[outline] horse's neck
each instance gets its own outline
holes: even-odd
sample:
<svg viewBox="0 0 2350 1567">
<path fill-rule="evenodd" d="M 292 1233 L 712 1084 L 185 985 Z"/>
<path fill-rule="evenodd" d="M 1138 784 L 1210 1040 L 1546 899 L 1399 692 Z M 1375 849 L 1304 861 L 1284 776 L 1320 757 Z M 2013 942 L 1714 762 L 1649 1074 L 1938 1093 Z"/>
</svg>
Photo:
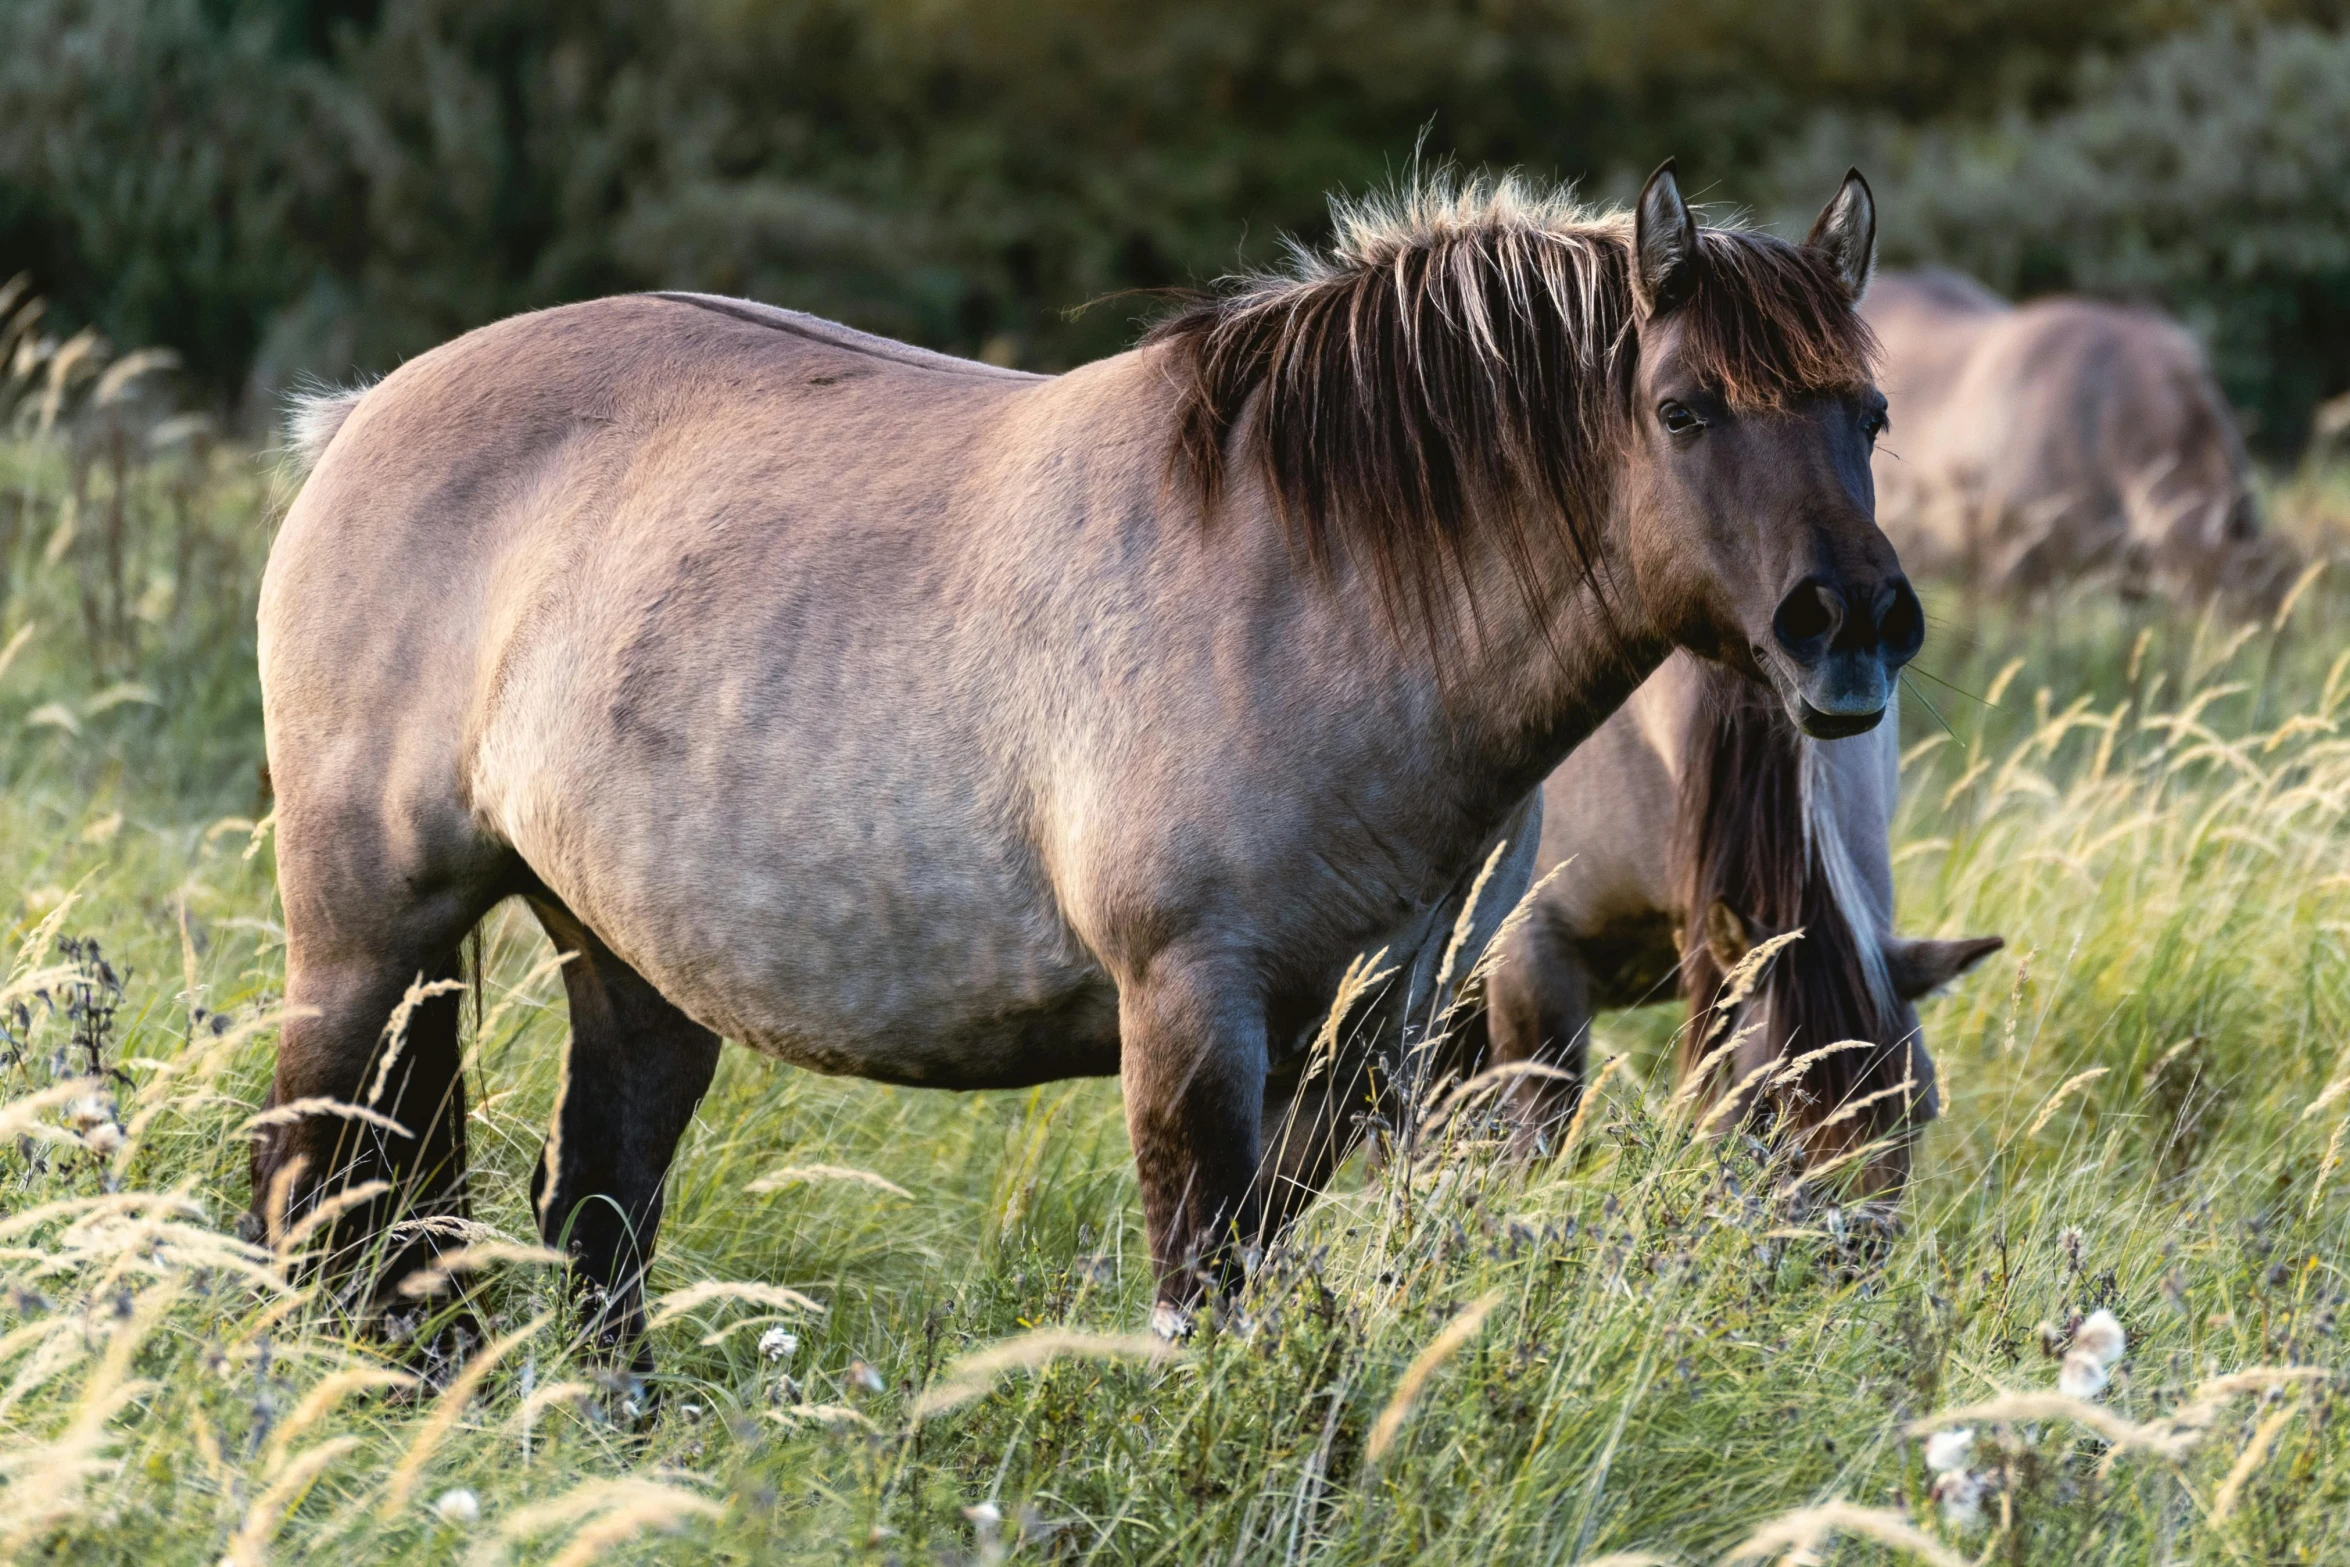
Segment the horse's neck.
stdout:
<svg viewBox="0 0 2350 1567">
<path fill-rule="evenodd" d="M 1579 578 L 1551 589 L 1540 613 L 1511 585 L 1481 595 L 1477 630 L 1465 637 L 1461 657 L 1442 674 L 1453 719 L 1457 760 L 1464 773 L 1482 781 L 1496 808 L 1522 799 L 1619 708 L 1666 657 L 1671 645 L 1651 630 L 1620 593 L 1604 603 L 1592 584 Z"/>
</svg>

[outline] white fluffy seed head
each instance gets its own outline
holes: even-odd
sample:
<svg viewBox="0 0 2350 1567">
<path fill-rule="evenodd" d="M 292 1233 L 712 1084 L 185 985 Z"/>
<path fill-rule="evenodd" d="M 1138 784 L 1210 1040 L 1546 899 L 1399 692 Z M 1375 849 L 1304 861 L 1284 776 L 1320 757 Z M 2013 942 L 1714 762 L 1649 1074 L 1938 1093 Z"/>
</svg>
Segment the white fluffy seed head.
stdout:
<svg viewBox="0 0 2350 1567">
<path fill-rule="evenodd" d="M 2105 1362 L 2086 1349 L 2076 1348 L 2066 1353 L 2059 1373 L 2058 1390 L 2069 1397 L 2092 1401 L 2101 1395 L 2109 1383 L 2110 1375 Z"/>
<path fill-rule="evenodd" d="M 796 1352 L 799 1345 L 798 1335 L 779 1325 L 768 1329 L 758 1341 L 758 1349 L 764 1357 L 772 1361 L 784 1361 L 790 1359 Z"/>
<path fill-rule="evenodd" d="M 480 1519 L 480 1504 L 476 1493 L 469 1488 L 457 1488 L 441 1493 L 434 1505 L 434 1513 L 444 1522 L 468 1527 Z"/>
<path fill-rule="evenodd" d="M 1938 1474 L 1962 1470 L 1968 1462 L 1974 1434 L 1971 1428 L 1959 1428 L 1936 1433 L 1927 1439 L 1924 1451 L 1924 1460 L 1928 1469 Z"/>
<path fill-rule="evenodd" d="M 1956 1532 L 1963 1534 L 1973 1531 L 1982 1521 L 1982 1502 L 1989 1485 L 1984 1477 L 1954 1470 L 1938 1476 L 1930 1494 L 1940 1503 L 1947 1524 Z"/>
<path fill-rule="evenodd" d="M 2086 1318 L 2074 1333 L 2072 1343 L 2074 1352 L 2092 1355 L 2108 1369 L 2122 1358 L 2127 1348 L 2126 1334 L 2110 1310 L 2100 1309 Z"/>
</svg>

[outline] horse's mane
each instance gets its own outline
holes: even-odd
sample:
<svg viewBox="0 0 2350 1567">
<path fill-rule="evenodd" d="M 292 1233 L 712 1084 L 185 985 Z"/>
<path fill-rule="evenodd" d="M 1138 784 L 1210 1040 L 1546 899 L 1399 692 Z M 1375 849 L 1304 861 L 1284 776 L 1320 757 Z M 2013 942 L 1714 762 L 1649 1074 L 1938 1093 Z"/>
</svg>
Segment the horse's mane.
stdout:
<svg viewBox="0 0 2350 1567">
<path fill-rule="evenodd" d="M 1144 343 L 1163 346 L 1181 388 L 1172 473 L 1196 486 L 1211 517 L 1237 451 L 1253 458 L 1293 543 L 1317 567 L 1344 553 L 1368 571 L 1393 624 L 1418 626 L 1436 642 L 1453 629 L 1474 552 L 1491 545 L 1529 602 L 1542 603 L 1542 554 L 1560 547 L 1583 579 L 1596 585 L 1612 458 L 1624 443 L 1637 340 L 1631 278 L 1632 216 L 1583 207 L 1566 187 L 1539 187 L 1509 176 L 1458 181 L 1439 174 L 1361 201 L 1333 201 L 1334 239 L 1321 250 L 1293 244 L 1285 268 L 1229 278 L 1151 328 Z M 1875 343 L 1831 263 L 1821 253 L 1756 233 L 1715 227 L 1702 230 L 1694 287 L 1675 308 L 1692 368 L 1737 409 L 1776 408 L 1807 394 L 1848 390 L 1868 382 Z"/>
<path fill-rule="evenodd" d="M 1684 1069 L 1721 1038 L 1703 1023 L 1720 996 L 1724 972 L 1704 934 L 1710 909 L 1720 901 L 1771 936 L 1801 928 L 1804 936 L 1773 957 L 1748 1003 L 1767 1019 L 1768 1036 L 1740 1059 L 1794 1058 L 1846 1040 L 1868 1040 L 1877 1048 L 1840 1051 L 1814 1063 L 1795 1086 L 1803 1099 L 1788 1106 L 1798 1124 L 1810 1124 L 1859 1097 L 1897 1085 L 1910 1058 L 1907 1041 L 1915 1016 L 1892 993 L 1874 931 L 1857 930 L 1824 860 L 1830 849 L 1809 816 L 1802 741 L 1773 698 L 1755 682 L 1718 665 L 1704 664 L 1685 742 L 1672 868 L 1689 914 L 1682 955 L 1683 988 L 1697 1025 L 1686 1032 Z M 1904 1108 L 1890 1098 L 1873 1106 L 1872 1126 L 1892 1124 Z M 1920 1084 L 1917 1099 L 1931 1102 L 1931 1086 Z"/>
</svg>

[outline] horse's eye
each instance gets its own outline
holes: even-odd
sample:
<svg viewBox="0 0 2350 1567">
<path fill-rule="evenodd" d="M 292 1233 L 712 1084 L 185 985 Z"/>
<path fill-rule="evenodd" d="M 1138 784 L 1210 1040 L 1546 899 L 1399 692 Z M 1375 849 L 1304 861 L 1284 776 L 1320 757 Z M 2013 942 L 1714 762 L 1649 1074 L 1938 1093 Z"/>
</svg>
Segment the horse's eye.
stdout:
<svg viewBox="0 0 2350 1567">
<path fill-rule="evenodd" d="M 1677 401 L 1666 401 L 1660 405 L 1658 412 L 1661 423 L 1668 432 L 1676 435 L 1685 434 L 1704 427 L 1705 421 L 1698 416 L 1686 405 Z"/>
<path fill-rule="evenodd" d="M 1882 409 L 1872 409 L 1864 413 L 1861 426 L 1865 438 L 1874 442 L 1889 429 L 1889 418 Z"/>
</svg>

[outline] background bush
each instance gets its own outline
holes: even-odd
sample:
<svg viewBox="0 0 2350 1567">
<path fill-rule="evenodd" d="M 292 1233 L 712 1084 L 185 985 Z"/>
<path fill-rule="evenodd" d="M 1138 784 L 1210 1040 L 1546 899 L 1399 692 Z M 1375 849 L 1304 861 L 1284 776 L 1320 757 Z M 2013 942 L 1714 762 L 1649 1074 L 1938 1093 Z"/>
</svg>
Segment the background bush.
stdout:
<svg viewBox="0 0 2350 1567">
<path fill-rule="evenodd" d="M 1667 8 L 1601 0 L 1191 0 L 1032 0 L 665 0 L 14 0 L 0 11 L 0 269 L 30 268 L 64 324 L 96 323 L 118 343 L 166 343 L 219 404 L 252 401 L 298 374 L 380 370 L 471 325 L 517 310 L 634 286 L 685 286 L 748 293 L 963 352 L 1056 368 L 1121 346 L 1148 303 L 1124 293 L 1199 280 L 1322 226 L 1324 192 L 1391 176 L 1414 152 L 1530 167 L 1621 191 L 1663 155 L 1677 154 L 1693 188 L 1731 202 L 1811 204 L 1854 156 L 1889 175 L 1887 240 L 1894 255 L 1960 261 L 2015 289 L 2073 286 L 2155 295 L 2214 335 L 2232 388 L 2288 443 L 2314 397 L 2340 389 L 2350 78 L 2335 4 L 2192 6 L 2160 0 L 1834 0 L 1697 0 Z"/>
</svg>

